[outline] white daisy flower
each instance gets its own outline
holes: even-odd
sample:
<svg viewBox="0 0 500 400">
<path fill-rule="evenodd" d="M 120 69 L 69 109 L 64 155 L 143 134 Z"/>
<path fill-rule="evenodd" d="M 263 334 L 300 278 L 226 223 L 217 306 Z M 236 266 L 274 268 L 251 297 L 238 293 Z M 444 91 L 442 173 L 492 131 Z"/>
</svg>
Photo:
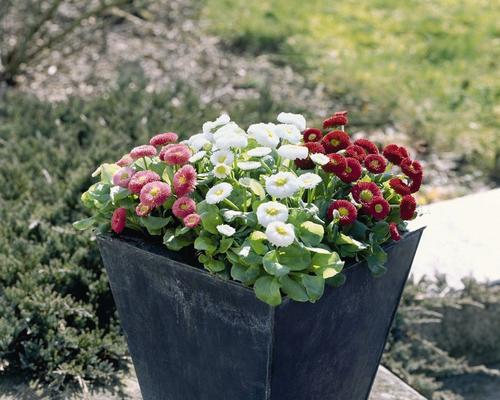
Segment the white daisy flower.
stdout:
<svg viewBox="0 0 500 400">
<path fill-rule="evenodd" d="M 252 149 L 247 152 L 247 155 L 251 157 L 262 157 L 267 155 L 271 153 L 272 151 L 273 150 L 269 147 L 257 147 L 253 149 Z"/>
<path fill-rule="evenodd" d="M 212 131 L 215 129 L 220 127 L 230 122 L 230 117 L 226 114 L 225 113 L 221 115 L 214 121 L 208 121 L 204 123 L 202 127 L 203 133 L 208 140 L 212 141 L 213 139 L 213 135 Z"/>
<path fill-rule="evenodd" d="M 302 139 L 302 135 L 300 131 L 297 127 L 297 126 L 290 124 L 278 124 L 277 126 L 277 130 L 278 134 L 283 140 L 287 140 L 289 143 L 296 144 L 300 143 L 301 139 Z"/>
<path fill-rule="evenodd" d="M 217 231 L 223 235 L 226 236 L 230 237 L 231 236 L 236 232 L 235 228 L 234 228 L 229 225 L 225 224 L 221 224 L 216 226 Z"/>
<path fill-rule="evenodd" d="M 306 173 L 301 175 L 297 178 L 302 182 L 303 187 L 306 189 L 311 189 L 315 187 L 320 183 L 322 182 L 322 178 L 318 175 L 313 173 Z"/>
<path fill-rule="evenodd" d="M 216 165 L 213 170 L 215 177 L 222 179 L 226 177 L 231 173 L 231 169 L 228 165 L 224 164 L 221 163 Z"/>
<path fill-rule="evenodd" d="M 265 184 L 266 190 L 270 195 L 279 199 L 288 197 L 292 195 L 298 191 L 301 187 L 301 182 L 293 173 L 289 172 L 280 172 L 266 178 Z"/>
<path fill-rule="evenodd" d="M 290 245 L 294 242 L 295 238 L 295 234 L 293 225 L 289 223 L 287 224 L 283 222 L 279 221 L 275 221 L 270 223 L 267 227 L 265 232 L 268 241 L 272 244 L 279 247 L 286 247 Z"/>
<path fill-rule="evenodd" d="M 229 123 L 218 129 L 213 135 L 214 140 L 216 147 L 220 149 L 237 148 L 243 148 L 247 146 L 248 142 L 248 138 L 244 130 L 241 129 L 237 124 L 233 122 L 229 122 Z"/>
<path fill-rule="evenodd" d="M 280 138 L 277 132 L 276 125 L 272 123 L 267 124 L 263 123 L 259 123 L 257 124 L 252 124 L 248 129 L 248 135 L 256 140 L 260 145 L 273 148 L 276 148 L 279 143 Z"/>
<path fill-rule="evenodd" d="M 286 159 L 294 160 L 299 159 L 306 159 L 308 155 L 308 148 L 304 146 L 285 144 L 287 145 L 282 145 L 277 151 L 280 156 Z"/>
<path fill-rule="evenodd" d="M 322 166 L 328 164 L 329 160 L 330 161 L 329 157 L 324 154 L 320 153 L 312 153 L 314 154 L 310 154 L 310 159 L 316 164 Z"/>
<path fill-rule="evenodd" d="M 256 161 L 241 161 L 237 163 L 237 165 L 240 169 L 245 171 L 257 169 L 257 168 L 261 167 L 261 163 Z"/>
<path fill-rule="evenodd" d="M 232 164 L 234 160 L 234 154 L 229 150 L 218 150 L 211 155 L 210 160 L 213 165 L 217 165 L 222 163 L 228 165 L 232 165 Z"/>
<path fill-rule="evenodd" d="M 189 162 L 191 163 L 195 163 L 200 160 L 204 158 L 206 154 L 206 151 L 198 151 L 198 152 L 194 154 L 189 158 Z"/>
<path fill-rule="evenodd" d="M 209 204 L 216 204 L 222 201 L 226 198 L 231 194 L 233 188 L 231 184 L 224 182 L 216 185 L 211 188 L 207 193 L 206 198 L 206 202 Z"/>
<path fill-rule="evenodd" d="M 211 143 L 205 136 L 203 133 L 199 133 L 192 136 L 191 136 L 187 142 L 187 144 L 194 152 L 198 151 L 204 147 L 206 145 Z"/>
<path fill-rule="evenodd" d="M 277 120 L 282 123 L 285 124 L 290 124 L 294 125 L 298 128 L 300 132 L 304 131 L 306 127 L 306 121 L 304 117 L 300 114 L 286 113 L 283 112 L 278 115 Z"/>
<path fill-rule="evenodd" d="M 288 219 L 289 211 L 285 205 L 278 202 L 270 201 L 259 205 L 256 212 L 258 221 L 262 226 L 266 227 L 272 222 L 279 221 L 284 223 Z"/>
</svg>

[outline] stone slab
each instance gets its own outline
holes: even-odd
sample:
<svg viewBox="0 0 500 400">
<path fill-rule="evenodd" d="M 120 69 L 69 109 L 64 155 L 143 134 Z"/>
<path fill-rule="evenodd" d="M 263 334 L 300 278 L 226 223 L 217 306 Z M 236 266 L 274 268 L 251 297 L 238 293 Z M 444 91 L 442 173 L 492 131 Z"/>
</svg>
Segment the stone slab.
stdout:
<svg viewBox="0 0 500 400">
<path fill-rule="evenodd" d="M 500 217 L 500 188 L 455 199 L 436 203 L 422 207 L 423 215 L 410 223 L 410 228 L 416 228 L 427 225 L 421 240 L 412 268 L 412 276 L 417 280 L 425 276 L 434 277 L 436 273 L 445 274 L 451 287 L 462 289 L 462 277 L 475 277 L 478 281 L 489 282 L 500 281 L 500 241 L 499 237 Z"/>
<path fill-rule="evenodd" d="M 424 400 L 426 399 L 385 368 L 380 365 L 369 400 Z M 72 394 L 66 393 L 61 395 L 58 399 L 73 400 L 142 400 L 138 383 L 132 368 L 132 373 L 122 378 L 123 388 L 119 392 L 115 392 L 107 390 L 92 391 L 85 394 Z M 0 380 L 0 400 L 49 400 L 50 397 L 38 395 L 23 383 L 16 383 L 12 381 L 4 380 Z M 337 399 L 340 400 L 350 400 L 348 399 Z M 52 396 L 50 399 L 55 400 Z"/>
</svg>

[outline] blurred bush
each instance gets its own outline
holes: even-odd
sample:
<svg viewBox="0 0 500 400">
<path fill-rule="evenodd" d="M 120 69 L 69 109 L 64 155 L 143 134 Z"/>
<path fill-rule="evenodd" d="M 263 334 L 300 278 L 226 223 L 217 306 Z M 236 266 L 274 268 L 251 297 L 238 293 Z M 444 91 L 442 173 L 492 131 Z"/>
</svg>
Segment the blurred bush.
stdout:
<svg viewBox="0 0 500 400">
<path fill-rule="evenodd" d="M 106 40 L 107 27 L 119 19 L 111 12 L 119 6 L 134 11 L 147 0 L 42 0 L 38 1 L 28 0 L 1 0 L 0 5 L 0 83 L 4 82 L 10 85 L 14 85 L 18 76 L 24 74 L 29 66 L 36 65 L 49 51 L 60 50 L 61 59 L 79 51 L 91 42 L 98 42 L 105 46 Z"/>
</svg>

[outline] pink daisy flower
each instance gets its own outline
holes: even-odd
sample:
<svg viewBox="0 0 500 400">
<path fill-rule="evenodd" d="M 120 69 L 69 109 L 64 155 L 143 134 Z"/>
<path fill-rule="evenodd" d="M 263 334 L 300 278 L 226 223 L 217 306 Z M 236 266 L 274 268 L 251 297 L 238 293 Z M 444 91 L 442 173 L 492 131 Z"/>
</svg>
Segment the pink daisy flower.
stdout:
<svg viewBox="0 0 500 400">
<path fill-rule="evenodd" d="M 188 228 L 194 228 L 199 225 L 201 221 L 201 217 L 200 215 L 196 213 L 192 213 L 183 218 L 184 227 L 185 226 Z"/>
<path fill-rule="evenodd" d="M 137 216 L 143 217 L 148 216 L 151 211 L 151 207 L 148 206 L 144 204 L 140 203 L 136 208 L 135 211 Z"/>
<path fill-rule="evenodd" d="M 128 188 L 132 193 L 139 194 L 144 185 L 151 182 L 161 180 L 160 176 L 154 172 L 149 170 L 141 171 L 134 174 L 130 180 L 128 186 Z"/>
<path fill-rule="evenodd" d="M 162 146 L 170 143 L 174 143 L 178 141 L 178 136 L 176 133 L 172 132 L 165 132 L 167 133 L 163 133 L 156 135 L 150 139 L 150 145 L 155 146 Z"/>
<path fill-rule="evenodd" d="M 143 186 L 140 192 L 140 202 L 147 206 L 153 207 L 157 207 L 163 204 L 171 194 L 171 188 L 167 183 L 159 181 L 153 181 L 155 182 L 150 182 Z"/>
<path fill-rule="evenodd" d="M 116 163 L 117 165 L 121 167 L 125 167 L 128 166 L 133 163 L 134 160 L 132 158 L 129 154 L 124 154 Z"/>
<path fill-rule="evenodd" d="M 163 148 L 160 153 L 160 159 L 164 161 L 170 165 L 182 165 L 187 163 L 192 154 L 191 150 L 187 146 L 183 144 L 176 144 L 174 145 L 169 145 Z"/>
<path fill-rule="evenodd" d="M 172 210 L 173 214 L 178 218 L 183 219 L 189 215 L 196 212 L 196 203 L 191 198 L 183 196 L 179 198 L 173 203 Z"/>
<path fill-rule="evenodd" d="M 125 188 L 127 188 L 131 178 L 135 174 L 135 170 L 129 167 L 123 167 L 114 174 L 112 180 L 114 185 L 119 186 Z"/>
<path fill-rule="evenodd" d="M 145 157 L 150 157 L 156 155 L 156 149 L 154 146 L 148 145 L 142 145 L 132 149 L 130 153 L 131 158 L 135 160 Z"/>
<path fill-rule="evenodd" d="M 173 184 L 174 190 L 177 196 L 184 196 L 194 191 L 197 181 L 197 175 L 196 171 L 193 166 L 188 164 L 180 168 L 175 174 L 173 178 Z"/>
<path fill-rule="evenodd" d="M 114 232 L 118 234 L 120 234 L 124 229 L 126 225 L 126 209 L 122 207 L 121 208 L 117 208 L 113 213 L 111 220 L 111 227 Z"/>
</svg>

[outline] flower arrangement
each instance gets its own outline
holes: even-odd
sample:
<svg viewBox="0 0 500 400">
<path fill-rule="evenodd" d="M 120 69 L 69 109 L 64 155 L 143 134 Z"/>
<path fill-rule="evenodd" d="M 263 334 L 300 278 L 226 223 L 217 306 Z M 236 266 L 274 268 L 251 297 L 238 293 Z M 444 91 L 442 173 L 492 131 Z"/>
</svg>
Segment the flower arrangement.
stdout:
<svg viewBox="0 0 500 400">
<path fill-rule="evenodd" d="M 194 246 L 200 263 L 209 271 L 227 279 L 233 279 L 253 288 L 258 299 L 272 305 L 281 304 L 283 294 L 302 302 L 319 300 L 326 284 L 337 286 L 345 281 L 342 271 L 346 261 L 365 259 L 374 276 L 382 275 L 386 256 L 382 244 L 400 239 L 400 233 L 406 230 L 406 221 L 415 217 L 416 203 L 413 194 L 419 190 L 423 177 L 422 164 L 412 159 L 404 147 L 391 143 L 380 151 L 376 144 L 366 139 L 353 140 L 345 130 L 349 120 L 346 112 L 338 112 L 323 122 L 323 129 L 306 128 L 306 119 L 300 114 L 280 113 L 276 123 L 260 123 L 251 125 L 246 132 L 225 114 L 213 121 L 204 123 L 202 132 L 180 142 L 177 134 L 170 132 L 154 136 L 149 143 L 135 148 L 115 163 L 101 165 L 93 175 L 101 178 L 82 195 L 83 204 L 94 212 L 92 217 L 74 223 L 77 229 L 96 227 L 101 231 L 113 231 L 118 235 L 126 228 L 154 235 L 161 235 L 166 248 L 177 251 L 187 246 Z"/>
</svg>

